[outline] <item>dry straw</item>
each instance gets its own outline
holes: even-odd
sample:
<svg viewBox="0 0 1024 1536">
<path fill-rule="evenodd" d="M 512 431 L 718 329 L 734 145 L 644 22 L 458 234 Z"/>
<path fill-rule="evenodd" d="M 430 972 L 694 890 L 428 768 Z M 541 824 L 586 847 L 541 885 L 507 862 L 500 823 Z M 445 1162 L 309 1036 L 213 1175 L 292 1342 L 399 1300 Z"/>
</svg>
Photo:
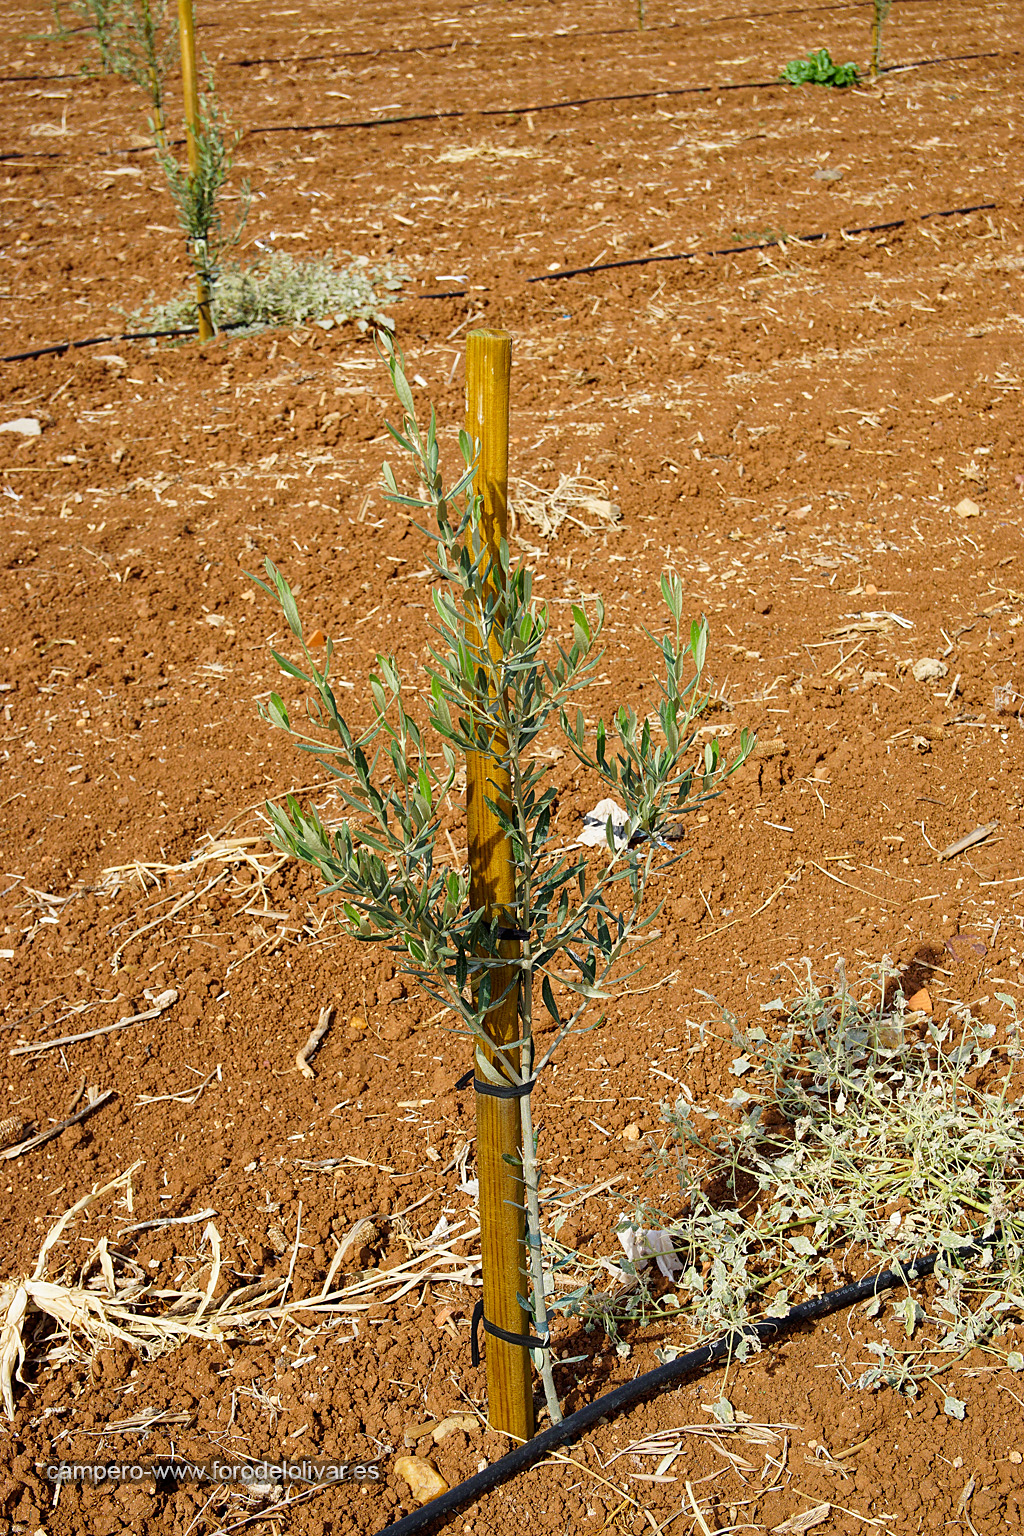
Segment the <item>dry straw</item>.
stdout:
<svg viewBox="0 0 1024 1536">
<path fill-rule="evenodd" d="M 114 1179 L 83 1196 L 49 1230 L 30 1275 L 0 1283 L 0 1398 L 9 1419 L 15 1418 L 15 1385 L 27 1352 L 27 1337 L 34 1317 L 46 1318 L 59 1326 L 58 1340 L 49 1339 L 45 1361 L 55 1365 L 72 1358 L 92 1358 L 102 1349 L 121 1342 L 147 1359 L 170 1351 L 189 1338 L 216 1345 L 231 1337 L 248 1336 L 291 1318 L 319 1319 L 322 1326 L 361 1314 L 382 1301 L 392 1306 L 427 1284 L 479 1285 L 480 1254 L 455 1252 L 478 1237 L 479 1227 L 453 1228 L 440 1239 L 411 1240 L 409 1258 L 389 1268 L 374 1268 L 345 1277 L 341 1287 L 333 1289 L 347 1258 L 380 1241 L 382 1229 L 366 1218 L 359 1220 L 339 1244 L 320 1290 L 309 1297 L 287 1299 L 299 1246 L 300 1226 L 298 1222 L 287 1277 L 260 1281 L 233 1290 L 215 1300 L 222 1273 L 222 1241 L 212 1218 L 203 1227 L 202 1244 L 208 1251 L 208 1274 L 202 1289 L 158 1289 L 146 1283 L 142 1269 L 109 1249 L 107 1236 L 101 1237 L 74 1281 L 65 1276 L 56 1280 L 47 1276 L 56 1248 L 76 1216 L 116 1192 L 129 1215 L 133 1211 L 132 1177 L 143 1165 L 140 1160 Z M 142 1222 L 121 1230 L 121 1236 L 150 1227 L 175 1225 L 174 1221 Z"/>
</svg>

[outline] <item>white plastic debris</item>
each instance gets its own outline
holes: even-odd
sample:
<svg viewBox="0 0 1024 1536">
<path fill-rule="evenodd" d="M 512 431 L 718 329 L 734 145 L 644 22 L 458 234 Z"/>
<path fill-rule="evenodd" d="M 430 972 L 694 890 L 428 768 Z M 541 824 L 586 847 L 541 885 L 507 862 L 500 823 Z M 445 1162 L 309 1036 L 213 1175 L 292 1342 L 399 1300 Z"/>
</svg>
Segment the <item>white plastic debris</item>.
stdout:
<svg viewBox="0 0 1024 1536">
<path fill-rule="evenodd" d="M 584 829 L 576 840 L 577 844 L 589 847 L 607 845 L 606 830 L 609 819 L 612 823 L 613 837 L 616 851 L 621 850 L 628 842 L 631 830 L 628 813 L 612 799 L 601 799 L 593 810 L 584 814 Z"/>
<path fill-rule="evenodd" d="M 10 432 L 28 436 L 37 436 L 41 434 L 41 424 L 36 418 L 16 418 L 0 424 L 0 432 Z"/>
<path fill-rule="evenodd" d="M 666 1278 L 670 1278 L 684 1267 L 675 1252 L 673 1238 L 668 1231 L 651 1229 L 635 1229 L 628 1227 L 619 1231 L 617 1235 L 628 1259 L 635 1264 L 643 1263 L 651 1259 L 655 1259 L 659 1270 Z"/>
</svg>

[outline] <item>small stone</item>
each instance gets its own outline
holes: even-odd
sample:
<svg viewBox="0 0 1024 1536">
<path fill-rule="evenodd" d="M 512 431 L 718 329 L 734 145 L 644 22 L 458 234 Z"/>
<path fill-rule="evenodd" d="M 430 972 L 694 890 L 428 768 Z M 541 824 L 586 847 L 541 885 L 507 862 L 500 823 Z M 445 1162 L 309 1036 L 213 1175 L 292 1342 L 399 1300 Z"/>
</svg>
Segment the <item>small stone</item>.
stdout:
<svg viewBox="0 0 1024 1536">
<path fill-rule="evenodd" d="M 395 1473 L 409 1484 L 413 1497 L 418 1504 L 425 1504 L 449 1490 L 449 1486 L 436 1470 L 426 1461 L 416 1456 L 404 1456 L 396 1459 L 394 1466 Z"/>
<path fill-rule="evenodd" d="M 920 988 L 908 999 L 907 1004 L 908 1011 L 923 1013 L 930 1016 L 933 1014 L 933 1003 L 927 988 Z"/>
<path fill-rule="evenodd" d="M 1008 1458 L 1011 1463 L 1015 1465 L 1021 1465 L 1024 1458 L 1020 1452 L 1016 1451 L 1011 1451 Z"/>
<path fill-rule="evenodd" d="M 940 680 L 948 674 L 948 666 L 943 662 L 934 658 L 925 657 L 913 664 L 912 673 L 915 680 L 919 682 L 928 682 Z"/>
<path fill-rule="evenodd" d="M 27 436 L 36 436 L 41 434 L 41 424 L 36 418 L 16 418 L 0 424 L 0 432 L 10 432 Z"/>
<path fill-rule="evenodd" d="M 639 1140 L 640 1134 L 638 1126 L 634 1123 L 627 1124 L 621 1133 L 623 1141 L 630 1142 L 635 1142 Z"/>
<path fill-rule="evenodd" d="M 981 510 L 978 504 L 969 498 L 965 498 L 956 505 L 954 510 L 958 516 L 964 519 L 973 518 L 980 516 Z"/>
</svg>

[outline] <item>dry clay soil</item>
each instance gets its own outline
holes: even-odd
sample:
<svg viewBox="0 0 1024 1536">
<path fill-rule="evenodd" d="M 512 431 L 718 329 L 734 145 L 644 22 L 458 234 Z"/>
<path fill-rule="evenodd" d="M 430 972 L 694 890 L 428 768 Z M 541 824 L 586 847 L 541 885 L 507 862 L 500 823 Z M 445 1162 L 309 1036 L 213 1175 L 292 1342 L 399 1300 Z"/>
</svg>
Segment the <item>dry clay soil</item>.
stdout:
<svg viewBox="0 0 1024 1536">
<path fill-rule="evenodd" d="M 232 0 L 202 9 L 199 34 L 256 195 L 242 247 L 392 260 L 409 275 L 390 312 L 422 405 L 435 403 L 448 452 L 461 417 L 466 329 L 499 325 L 513 333 L 512 475 L 547 490 L 578 471 L 622 510 L 612 530 L 584 512 L 549 539 L 523 515 L 516 540 L 558 622 L 580 598 L 603 594 L 609 619 L 587 716 L 651 702 L 659 573 L 678 571 L 690 612 L 709 616 L 714 731 L 731 751 L 744 725 L 760 733 L 759 755 L 688 826 L 685 857 L 661 878 L 659 932 L 645 971 L 593 1032 L 569 1040 L 534 1098 L 549 1188 L 579 1192 L 561 1238 L 592 1259 L 618 1255 L 615 1226 L 663 1134 L 659 1105 L 684 1083 L 700 1101 L 731 1094 L 734 1049 L 706 992 L 750 1024 L 806 960 L 823 983 L 840 957 L 853 977 L 890 956 L 909 992 L 926 986 L 939 1019 L 957 1002 L 1006 1029 L 992 994 L 1020 981 L 1024 453 L 1019 449 L 1024 327 L 1019 4 L 897 3 L 887 23 L 882 80 L 845 93 L 773 84 L 784 62 L 819 46 L 866 63 L 871 7 L 648 6 L 645 30 L 623 3 L 300 4 L 278 11 Z M 394 401 L 371 343 L 341 323 L 178 347 L 117 340 L 3 364 L 3 421 L 35 417 L 41 434 L 0 433 L 0 716 L 5 1117 L 26 1137 L 113 1089 L 95 1114 L 7 1162 L 0 1188 L 4 1277 L 30 1272 L 46 1231 L 76 1200 L 135 1165 L 131 1186 L 98 1199 L 63 1233 L 48 1272 L 102 1279 L 96 1244 L 105 1237 L 115 1273 L 177 1294 L 285 1281 L 297 1301 L 320 1292 L 339 1241 L 364 1217 L 375 1225 L 332 1283 L 365 1286 L 341 1317 L 299 1312 L 147 1359 L 123 1344 L 76 1356 L 37 1320 L 3 1440 L 0 1509 L 14 1532 L 378 1531 L 413 1503 L 392 1462 L 414 1444 L 453 1486 L 508 1446 L 479 1423 L 486 1380 L 470 1363 L 469 1318 L 478 1291 L 472 1096 L 455 1090 L 469 1055 L 385 952 L 347 940 L 310 873 L 273 855 L 261 804 L 299 786 L 337 822 L 325 775 L 257 719 L 255 701 L 283 683 L 267 648 L 281 618 L 247 575 L 269 554 L 294 582 L 305 619 L 335 637 L 339 693 L 356 723 L 368 719 L 364 680 L 379 649 L 414 671 L 426 654 L 431 591 L 422 538 L 378 488 Z M 876 1323 L 857 1311 L 800 1331 L 729 1374 L 726 1395 L 763 1437 L 711 1442 L 722 1374 L 689 1381 L 595 1428 L 574 1448 L 454 1515 L 449 1528 L 480 1536 L 516 1522 L 546 1532 L 805 1528 L 810 1510 L 829 1533 L 1017 1530 L 1024 1502 L 1020 1379 L 982 1353 L 955 1361 L 941 1386 L 967 1403 L 962 1423 L 943 1414 L 941 1392 L 855 1391 L 871 1340 L 903 1337 L 888 1307 Z M 122 313 L 181 288 L 188 269 L 160 171 L 145 146 L 145 100 L 127 83 L 86 73 L 87 38 L 46 39 L 52 12 L 39 0 L 4 14 L 3 354 L 118 333 Z M 333 1487 L 279 1508 L 212 1487 L 51 1490 L 41 1462 L 154 1458 L 174 1449 L 187 1456 L 380 1458 L 382 1488 Z M 628 1359 L 569 1317 L 556 1324 L 557 1383 L 569 1410 L 645 1370 L 682 1329 L 627 1330 Z M 571 759 L 551 752 L 558 827 L 571 842 L 598 791 Z M 679 1426 L 699 1427 L 662 1481 L 642 1481 L 657 1461 L 615 1451 Z M 328 1003 L 334 1018 L 305 1078 L 294 1058 Z M 64 1046 L 50 1043 L 146 1013 L 168 991 L 159 1015 Z M 939 850 L 995 822 L 985 842 L 941 862 Z M 428 1240 L 444 1216 L 452 1233 L 440 1258 Z M 461 861 L 465 824 L 447 828 Z"/>
</svg>

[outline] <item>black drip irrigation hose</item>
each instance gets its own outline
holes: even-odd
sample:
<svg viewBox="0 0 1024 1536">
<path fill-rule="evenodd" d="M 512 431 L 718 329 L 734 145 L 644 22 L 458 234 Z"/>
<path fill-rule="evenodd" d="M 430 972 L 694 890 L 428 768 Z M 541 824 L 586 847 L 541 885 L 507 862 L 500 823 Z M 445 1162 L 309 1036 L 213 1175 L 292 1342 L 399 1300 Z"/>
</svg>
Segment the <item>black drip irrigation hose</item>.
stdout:
<svg viewBox="0 0 1024 1536">
<path fill-rule="evenodd" d="M 821 231 L 797 236 L 780 236 L 760 242 L 710 250 L 701 253 L 687 252 L 624 259 L 571 269 L 563 269 L 527 278 L 527 284 L 544 283 L 613 269 L 696 260 L 699 254 L 709 258 L 725 257 L 741 253 L 778 247 L 788 243 L 805 244 L 819 242 L 830 238 L 830 231 Z M 840 229 L 840 235 L 850 236 L 887 231 L 906 226 L 913 221 L 913 216 L 872 225 Z M 996 203 L 987 203 L 927 212 L 916 216 L 918 221 L 939 217 L 948 217 L 996 209 Z"/>
<path fill-rule="evenodd" d="M 245 130 L 243 138 L 319 132 L 369 130 L 422 122 L 439 122 L 472 117 L 519 117 L 607 103 L 638 101 L 702 94 L 707 95 L 741 91 L 780 88 L 797 89 L 779 77 L 769 80 L 700 85 L 570 99 L 534 105 L 428 111 L 381 118 L 314 123 L 259 126 Z M 946 63 L 1006 57 L 1004 49 L 996 51 L 930 58 L 899 65 L 883 66 L 881 75 L 896 74 Z M 0 154 L 0 160 L 62 160 L 67 157 L 56 151 L 14 152 Z M 136 155 L 153 153 L 151 145 L 102 152 L 106 155 Z"/>
<path fill-rule="evenodd" d="M 794 89 L 779 77 L 770 80 L 748 81 L 736 83 L 706 84 L 570 99 L 527 106 L 442 110 L 363 120 L 350 120 L 305 124 L 256 127 L 246 131 L 245 137 L 329 131 L 366 130 L 417 122 L 442 121 L 472 117 L 492 117 L 523 116 L 607 103 L 639 101 L 691 95 L 780 88 Z M 900 73 L 944 63 L 1003 57 L 1002 50 L 990 52 L 931 58 L 883 68 L 882 74 Z"/>
<path fill-rule="evenodd" d="M 77 340 L 63 341 L 20 353 L 0 357 L 0 363 L 28 360 L 51 354 L 62 355 L 70 350 L 75 350 L 102 344 L 108 344 L 141 339 L 158 339 L 197 335 L 198 327 L 186 327 L 167 330 L 105 335 Z M 221 332 L 241 328 L 244 322 L 234 322 L 220 327 Z"/>
<path fill-rule="evenodd" d="M 24 352 L 0 356 L 0 363 L 23 361 L 98 345 L 145 339 L 165 339 L 199 334 L 195 326 L 167 330 L 113 334 L 51 344 Z M 625 259 L 543 274 L 525 279 L 528 284 L 547 282 L 609 270 L 661 263 L 695 260 L 699 253 L 684 252 Z M 703 255 L 710 259 L 781 246 L 789 242 L 804 244 L 819 242 L 830 238 L 830 232 L 822 231 L 798 236 L 782 236 L 755 243 L 705 251 Z M 994 210 L 997 204 L 991 202 L 942 210 L 933 210 L 917 216 L 919 221 Z M 905 226 L 913 221 L 909 218 L 840 230 L 841 234 L 850 236 L 887 231 Z M 423 300 L 464 297 L 467 290 L 446 290 L 406 296 Z M 230 322 L 219 328 L 223 332 L 245 328 L 246 322 Z"/>
<path fill-rule="evenodd" d="M 256 65 L 316 65 L 340 58 L 381 58 L 389 54 L 447 54 L 455 48 L 488 48 L 491 38 L 471 37 L 453 37 L 445 43 L 423 43 L 417 46 L 397 45 L 393 48 L 342 48 L 328 54 L 289 54 L 286 58 L 272 53 L 251 58 L 222 58 L 218 69 L 251 69 Z M 816 15 L 833 11 L 860 11 L 865 8 L 854 1 L 842 0 L 838 5 L 784 6 L 773 11 L 738 11 L 730 15 L 718 15 L 700 26 L 701 32 L 716 31 L 732 22 L 761 22 L 785 15 Z M 610 26 L 582 31 L 544 32 L 523 41 L 539 46 L 545 43 L 582 43 L 601 37 L 637 37 L 637 26 Z M 0 75 L 0 84 L 39 80 L 84 80 L 84 75 L 73 73 L 60 75 Z M 661 32 L 676 32 L 693 26 L 688 22 L 658 22 L 642 29 L 645 37 Z M 941 0 L 901 0 L 904 10 L 910 5 L 940 5 Z M 69 32 L 91 32 L 93 28 L 69 28 Z"/>
<path fill-rule="evenodd" d="M 145 339 L 162 339 L 197 335 L 196 326 L 169 330 L 104 335 L 75 341 L 70 340 L 0 357 L 0 363 L 19 362 L 98 345 Z M 526 284 L 544 283 L 611 270 L 669 262 L 692 261 L 701 253 L 686 252 L 624 259 L 571 269 L 565 269 L 526 278 Z M 831 237 L 829 230 L 798 236 L 782 236 L 754 243 L 702 252 L 706 258 L 718 258 L 785 245 L 789 241 L 800 244 L 820 242 Z M 997 203 L 986 203 L 932 211 L 915 216 L 919 222 L 938 217 L 949 217 L 996 209 Z M 872 225 L 840 230 L 849 236 L 887 231 L 909 225 L 913 218 L 905 218 Z M 406 299 L 435 300 L 465 297 L 467 290 L 446 290 L 405 295 Z M 219 328 L 222 332 L 245 328 L 247 322 L 230 322 Z"/>
<path fill-rule="evenodd" d="M 394 54 L 401 56 L 418 53 L 449 52 L 456 48 L 489 46 L 490 39 L 454 38 L 444 42 L 373 49 L 343 49 L 321 54 L 292 56 L 254 56 L 220 61 L 219 68 L 246 68 L 266 64 L 294 65 L 348 58 L 377 58 Z M 710 23 L 701 24 L 701 31 L 716 30 L 733 22 L 752 23 L 757 20 L 796 15 L 806 15 L 863 9 L 856 1 L 843 0 L 833 4 L 785 7 L 768 11 L 736 13 L 714 18 Z M 585 41 L 618 36 L 637 37 L 637 27 L 558 31 L 521 40 L 538 46 L 549 43 Z M 76 80 L 88 78 L 76 72 L 62 74 L 0 75 L 0 83 Z M 645 25 L 642 32 L 648 36 L 694 26 L 686 21 Z M 939 4 L 942 0 L 901 0 L 903 7 L 913 4 Z M 92 28 L 74 28 L 68 32 L 92 31 Z M 57 37 L 40 41 L 61 40 Z"/>
<path fill-rule="evenodd" d="M 144 339 L 162 339 L 198 335 L 198 327 L 183 327 L 167 330 L 113 334 L 51 344 L 16 354 L 0 356 L 0 363 L 26 361 L 53 354 L 62 355 L 68 351 L 99 345 Z M 466 290 L 452 290 L 417 294 L 408 294 L 407 298 L 435 300 L 449 298 L 465 297 Z M 229 322 L 219 327 L 217 334 L 246 328 L 251 322 Z M 267 325 L 253 334 L 259 334 L 266 329 L 285 329 L 285 326 L 273 326 Z"/>
<path fill-rule="evenodd" d="M 767 1343 L 796 1326 L 848 1308 L 888 1290 L 931 1275 L 941 1255 L 933 1253 L 892 1269 L 797 1304 L 782 1316 L 748 1324 L 616 1388 L 510 1452 L 459 1485 L 383 1529 L 378 1536 L 410 1536 L 443 1519 L 541 1460 L 551 1451 L 574 1440 L 599 1420 L 608 1418 L 642 1398 L 670 1386 L 726 1358 L 734 1358 L 738 1347 L 745 1341 Z M 973 1243 L 946 1252 L 945 1258 L 967 1259 L 978 1256 L 984 1245 Z"/>
</svg>

